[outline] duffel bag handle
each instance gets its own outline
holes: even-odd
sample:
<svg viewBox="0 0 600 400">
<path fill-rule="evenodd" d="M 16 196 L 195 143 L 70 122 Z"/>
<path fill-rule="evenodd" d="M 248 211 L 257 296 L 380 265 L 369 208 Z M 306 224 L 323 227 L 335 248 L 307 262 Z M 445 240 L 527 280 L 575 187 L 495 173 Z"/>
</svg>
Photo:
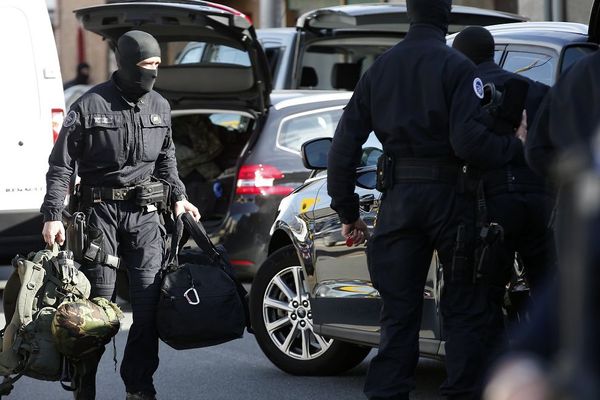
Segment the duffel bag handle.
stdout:
<svg viewBox="0 0 600 400">
<path fill-rule="evenodd" d="M 171 244 L 171 250 L 169 259 L 166 265 L 178 264 L 177 258 L 181 247 L 182 247 L 187 239 L 183 240 L 185 231 L 193 238 L 196 243 L 213 262 L 217 263 L 221 263 L 221 255 L 211 241 L 201 223 L 195 221 L 189 213 L 185 212 L 176 218 L 175 230 L 172 237 Z"/>
<path fill-rule="evenodd" d="M 213 244 L 200 221 L 195 221 L 191 214 L 187 213 L 183 213 L 180 217 L 186 230 L 192 237 L 198 246 L 204 251 L 206 255 L 210 257 L 213 262 L 221 262 L 221 255 Z"/>
</svg>

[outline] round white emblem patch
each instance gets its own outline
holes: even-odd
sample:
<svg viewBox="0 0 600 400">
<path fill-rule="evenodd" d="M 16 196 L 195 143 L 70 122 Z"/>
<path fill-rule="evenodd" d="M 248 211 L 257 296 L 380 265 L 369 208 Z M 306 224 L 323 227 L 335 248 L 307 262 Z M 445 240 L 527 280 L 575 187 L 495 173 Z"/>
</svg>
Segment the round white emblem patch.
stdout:
<svg viewBox="0 0 600 400">
<path fill-rule="evenodd" d="M 483 83 L 480 78 L 475 78 L 473 82 L 473 88 L 475 92 L 476 95 L 481 99 L 485 98 L 484 97 L 484 87 Z"/>
<path fill-rule="evenodd" d="M 69 127 L 73 125 L 76 122 L 77 118 L 77 113 L 73 110 L 71 110 L 67 115 L 64 120 L 63 125 L 65 127 Z"/>
</svg>

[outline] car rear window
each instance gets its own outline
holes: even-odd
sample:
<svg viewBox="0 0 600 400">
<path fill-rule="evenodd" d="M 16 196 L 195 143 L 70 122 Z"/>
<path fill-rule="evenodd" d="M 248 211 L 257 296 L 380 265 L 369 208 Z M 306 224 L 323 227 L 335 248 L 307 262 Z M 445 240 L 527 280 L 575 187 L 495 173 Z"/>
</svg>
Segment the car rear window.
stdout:
<svg viewBox="0 0 600 400">
<path fill-rule="evenodd" d="M 598 51 L 598 48 L 589 44 L 590 43 L 586 43 L 581 45 L 574 45 L 569 47 L 564 50 L 561 68 L 561 74 L 568 70 L 571 66 L 584 57 Z"/>
<path fill-rule="evenodd" d="M 277 144 L 280 148 L 297 153 L 300 152 L 302 144 L 312 139 L 326 137 L 332 137 L 343 112 L 342 106 L 338 106 L 331 108 L 297 114 L 284 118 L 280 126 L 277 138 Z"/>
<path fill-rule="evenodd" d="M 0 100 L 0 106 L 3 111 L 10 110 L 10 118 L 15 120 L 28 121 L 32 116 L 40 115 L 40 110 L 38 88 L 38 81 L 36 75 L 36 61 L 34 56 L 32 39 L 27 18 L 20 10 L 10 7 L 1 7 L 2 23 L 0 23 L 0 37 L 2 53 L 5 57 L 0 64 L 0 79 L 3 93 L 11 95 L 2 96 L 4 100 Z M 14 104 L 20 104 L 20 107 L 15 107 Z"/>
<path fill-rule="evenodd" d="M 162 48 L 166 47 L 168 56 L 163 61 L 163 65 L 186 64 L 209 64 L 213 63 L 230 64 L 249 67 L 251 64 L 250 58 L 247 52 L 236 48 L 220 44 L 201 42 L 171 42 L 162 44 Z"/>
</svg>

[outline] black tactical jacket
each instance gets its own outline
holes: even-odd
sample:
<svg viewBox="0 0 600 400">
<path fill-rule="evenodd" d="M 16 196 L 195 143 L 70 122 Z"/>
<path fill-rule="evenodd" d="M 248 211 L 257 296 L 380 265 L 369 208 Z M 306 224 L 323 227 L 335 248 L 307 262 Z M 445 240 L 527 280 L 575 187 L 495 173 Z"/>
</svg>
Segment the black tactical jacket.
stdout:
<svg viewBox="0 0 600 400">
<path fill-rule="evenodd" d="M 355 168 L 359 165 L 362 145 L 373 130 L 383 146 L 384 152 L 397 158 L 443 159 L 469 162 L 479 167 L 498 168 L 506 163 L 523 150 L 521 142 L 515 137 L 493 135 L 486 127 L 480 105 L 483 94 L 483 85 L 476 75 L 476 66 L 461 54 L 447 46 L 443 31 L 431 25 L 419 24 L 412 26 L 405 39 L 381 56 L 361 78 L 337 128 L 329 155 L 328 168 L 328 192 L 332 199 L 332 208 L 338 212 L 343 223 L 353 223 L 359 216 L 358 196 L 354 193 L 355 183 Z"/>
<path fill-rule="evenodd" d="M 113 76 L 111 80 L 95 86 L 74 103 L 64 121 L 63 126 L 49 158 L 49 169 L 46 177 L 47 190 L 41 210 L 44 216 L 44 221 L 60 221 L 63 205 L 70 179 L 77 163 L 77 173 L 81 178 L 81 184 L 86 186 L 119 188 L 132 186 L 148 180 L 153 175 L 166 180 L 172 185 L 173 200 L 185 199 L 185 188 L 178 176 L 176 165 L 175 151 L 171 133 L 170 105 L 161 95 L 153 91 L 145 95 L 135 104 L 125 99 L 116 84 Z"/>
<path fill-rule="evenodd" d="M 527 120 L 528 126 L 532 126 L 540 105 L 550 88 L 546 85 L 532 80 L 517 74 L 509 72 L 501 68 L 493 61 L 481 63 L 477 67 L 477 72 L 484 84 L 493 83 L 498 89 L 502 91 L 507 81 L 511 79 L 520 79 L 526 81 L 529 85 L 526 102 Z M 486 186 L 490 187 L 494 187 L 500 184 L 504 186 L 509 182 L 511 190 L 518 191 L 535 192 L 546 191 L 546 180 L 540 177 L 529 168 L 525 160 L 525 156 L 524 151 L 519 154 L 501 171 L 493 171 L 487 175 L 494 177 L 486 180 L 494 182 L 486 182 Z"/>
<path fill-rule="evenodd" d="M 600 53 L 596 52 L 584 58 L 571 67 L 558 81 L 545 98 L 539 109 L 535 122 L 529 129 L 526 145 L 526 157 L 531 168 L 540 175 L 546 177 L 550 176 L 552 168 L 562 152 L 576 147 L 591 150 L 590 142 L 597 133 L 600 125 L 600 114 L 597 109 L 600 101 Z M 587 156 L 592 157 L 591 153 Z"/>
</svg>

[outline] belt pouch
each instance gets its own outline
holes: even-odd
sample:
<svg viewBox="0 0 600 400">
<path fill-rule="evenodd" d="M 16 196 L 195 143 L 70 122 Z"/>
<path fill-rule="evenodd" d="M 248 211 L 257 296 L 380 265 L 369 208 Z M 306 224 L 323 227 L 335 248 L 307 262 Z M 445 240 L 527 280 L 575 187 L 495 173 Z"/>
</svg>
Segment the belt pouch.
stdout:
<svg viewBox="0 0 600 400">
<path fill-rule="evenodd" d="M 164 188 L 162 182 L 152 182 L 137 186 L 135 190 L 135 204 L 143 207 L 147 205 L 162 202 L 164 198 Z"/>
</svg>

